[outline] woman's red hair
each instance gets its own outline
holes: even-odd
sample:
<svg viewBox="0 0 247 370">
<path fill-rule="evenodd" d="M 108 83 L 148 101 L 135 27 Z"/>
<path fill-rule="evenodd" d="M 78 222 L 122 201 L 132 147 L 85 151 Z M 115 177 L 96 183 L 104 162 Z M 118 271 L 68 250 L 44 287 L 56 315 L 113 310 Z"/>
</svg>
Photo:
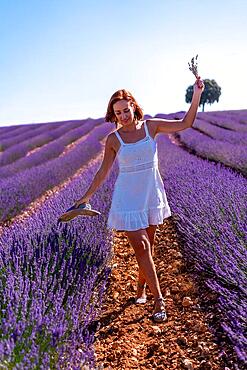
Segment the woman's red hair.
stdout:
<svg viewBox="0 0 247 370">
<path fill-rule="evenodd" d="M 136 100 L 130 92 L 124 89 L 122 89 L 117 91 L 112 95 L 108 104 L 107 112 L 105 117 L 105 121 L 108 122 L 112 122 L 116 124 L 116 127 L 118 123 L 113 109 L 113 105 L 118 101 L 120 100 L 124 100 L 131 101 L 135 107 L 135 111 L 134 114 L 136 119 L 138 120 L 142 120 L 144 116 L 143 111 L 139 105 Z"/>
</svg>

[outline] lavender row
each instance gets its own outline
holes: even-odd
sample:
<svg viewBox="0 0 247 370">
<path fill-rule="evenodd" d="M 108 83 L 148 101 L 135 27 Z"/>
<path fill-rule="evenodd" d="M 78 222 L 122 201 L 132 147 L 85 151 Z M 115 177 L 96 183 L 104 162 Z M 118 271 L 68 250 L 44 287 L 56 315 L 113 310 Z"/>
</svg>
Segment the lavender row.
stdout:
<svg viewBox="0 0 247 370">
<path fill-rule="evenodd" d="M 37 129 L 41 127 L 42 127 L 43 123 L 39 124 L 18 125 L 6 127 L 1 127 L 0 130 L 0 143 L 3 139 L 7 139 L 16 135 L 19 135 L 23 133 L 29 131 L 30 133 L 33 129 Z"/>
<path fill-rule="evenodd" d="M 9 148 L 19 144 L 20 143 L 35 137 L 41 134 L 43 134 L 50 130 L 55 130 L 59 128 L 60 126 L 58 127 L 52 123 L 48 123 L 50 124 L 44 124 L 40 126 L 39 127 L 35 125 L 31 128 L 26 127 L 22 132 L 17 135 L 13 136 L 12 134 L 10 135 L 6 138 L 1 140 L 0 144 L 3 151 L 7 150 Z"/>
<path fill-rule="evenodd" d="M 50 125 L 45 125 L 41 128 L 40 129 L 38 134 L 36 129 L 35 132 L 31 133 L 27 132 L 27 133 L 21 135 L 21 139 L 19 136 L 15 143 L 15 145 L 13 140 L 12 145 L 2 153 L 0 163 L 2 167 L 13 162 L 27 155 L 29 151 L 40 148 L 40 147 L 44 146 L 50 142 L 54 141 L 62 135 L 72 130 L 80 129 L 81 125 L 87 125 L 88 129 L 92 128 L 95 123 L 95 120 L 85 120 L 83 121 L 75 121 L 68 125 L 67 124 L 61 125 L 55 129 L 51 129 Z M 71 142 L 73 141 L 73 137 L 78 138 L 75 130 L 74 137 L 71 133 Z"/>
<path fill-rule="evenodd" d="M 33 201 L 40 196 L 46 191 L 61 183 L 76 172 L 80 167 L 88 161 L 100 151 L 102 146 L 99 141 L 113 130 L 113 124 L 105 123 L 105 124 L 95 129 L 84 141 L 79 143 L 65 155 L 49 161 L 39 166 L 33 167 L 16 174 L 15 176 L 0 181 L 0 186 L 1 190 L 0 195 L 0 222 L 5 221 L 10 219 L 19 213 Z"/>
<path fill-rule="evenodd" d="M 12 141 L 14 138 L 14 144 L 16 141 L 18 135 L 20 141 L 23 141 L 28 133 L 32 135 L 31 133 L 34 131 L 37 133 L 41 133 L 46 131 L 49 129 L 56 129 L 65 125 L 66 126 L 67 125 L 73 127 L 77 127 L 81 120 L 71 120 L 67 121 L 59 121 L 43 123 L 30 124 L 11 126 L 6 128 L 5 127 L 6 131 L 2 136 L 0 130 L 0 141 L 4 140 L 8 140 L 3 144 L 7 146 L 12 145 Z M 22 138 L 21 135 L 25 135 Z"/>
<path fill-rule="evenodd" d="M 233 116 L 225 116 L 206 114 L 208 115 L 198 115 L 198 117 L 197 118 L 207 122 L 215 126 L 217 126 L 224 129 L 233 131 L 234 133 L 237 132 L 239 136 L 244 135 L 246 135 L 247 129 L 247 125 L 242 123 L 244 122 L 239 118 L 237 118 Z"/>
<path fill-rule="evenodd" d="M 245 176 L 247 175 L 247 153 L 245 145 L 238 145 L 225 142 L 213 139 L 208 136 L 197 131 L 193 129 L 187 129 L 180 132 L 177 132 L 175 136 L 187 147 L 195 152 L 195 154 L 207 159 L 210 159 L 217 162 L 221 162 L 223 164 L 239 171 Z"/>
<path fill-rule="evenodd" d="M 207 117 L 206 121 L 215 126 L 217 126 L 224 129 L 233 131 L 239 133 L 240 136 L 243 132 L 243 134 L 246 135 L 247 129 L 247 125 L 240 123 L 244 121 L 240 120 L 237 122 L 234 120 L 227 119 L 213 118 Z"/>
<path fill-rule="evenodd" d="M 54 134 L 61 126 L 57 127 L 50 124 L 44 124 L 38 127 L 34 127 L 31 129 L 26 129 L 19 134 L 15 136 L 10 135 L 9 137 L 0 141 L 0 145 L 2 152 L 0 159 L 0 165 L 2 166 L 6 165 L 27 154 L 31 150 L 43 145 L 53 139 Z M 24 128 L 23 126 L 20 128 Z"/>
<path fill-rule="evenodd" d="M 219 118 L 232 119 L 243 124 L 245 124 L 247 123 L 246 118 L 247 120 L 247 110 L 245 109 L 241 110 L 227 110 L 207 112 L 198 112 L 198 117 L 203 119 L 209 117 L 207 116 Z"/>
<path fill-rule="evenodd" d="M 177 219 L 178 230 L 184 241 L 183 249 L 184 255 L 198 279 L 202 279 L 207 286 L 218 295 L 217 305 L 219 314 L 223 314 L 222 329 L 231 341 L 240 362 L 247 361 L 245 348 L 246 344 L 245 328 L 247 307 L 246 272 L 247 248 L 246 232 L 247 216 L 246 212 L 247 196 L 247 182 L 246 178 L 223 166 L 219 163 L 215 164 L 193 156 L 179 147 L 171 144 L 166 137 L 161 135 L 158 139 L 161 174 L 163 178 L 172 213 Z"/>
<path fill-rule="evenodd" d="M 5 161 L 10 161 L 11 156 L 22 156 L 19 160 L 16 160 L 10 164 L 0 168 L 0 178 L 7 178 L 21 171 L 37 166 L 57 157 L 65 150 L 66 146 L 81 138 L 89 132 L 95 127 L 105 121 L 98 119 L 100 120 L 90 120 L 80 121 L 75 125 L 80 127 L 73 128 L 69 126 L 61 127 L 49 133 L 40 135 L 33 139 L 12 147 L 3 154 Z M 36 144 L 42 140 L 46 144 L 42 146 L 36 151 L 27 156 L 23 156 L 27 152 L 29 147 L 36 145 Z M 50 142 L 47 141 L 49 137 Z"/>
<path fill-rule="evenodd" d="M 9 145 L 9 140 L 10 142 L 10 147 L 12 141 L 15 140 L 14 142 L 15 144 L 16 140 L 12 138 L 17 137 L 22 137 L 23 133 L 25 136 L 29 131 L 29 133 L 34 131 L 33 135 L 35 136 L 38 129 L 39 130 L 41 127 L 41 125 L 37 126 L 38 125 L 32 125 L 30 126 L 32 127 L 28 128 L 23 125 L 20 128 L 20 126 L 15 129 L 17 130 L 12 130 L 7 132 L 9 133 L 7 135 L 3 135 L 3 137 L 0 137 L 0 164 L 1 166 L 1 161 L 2 153 L 7 149 Z M 16 132 L 16 135 L 14 135 L 14 132 Z"/>
<path fill-rule="evenodd" d="M 221 123 L 217 123 L 217 125 L 212 124 L 200 119 L 196 119 L 193 125 L 193 129 L 196 129 L 200 131 L 210 137 L 216 140 L 222 141 L 228 143 L 239 145 L 247 145 L 247 125 L 246 128 L 246 132 L 240 132 L 236 130 L 230 129 L 229 127 L 226 129 L 219 124 Z"/>
<path fill-rule="evenodd" d="M 234 131 L 234 135 L 236 131 L 237 131 L 246 133 L 247 129 L 247 125 L 244 123 L 247 123 L 246 117 L 247 117 L 246 110 L 243 114 L 241 111 L 236 111 L 237 113 L 229 114 L 233 111 L 226 111 L 227 113 L 223 111 L 215 112 L 197 112 L 197 120 L 205 121 L 215 126 L 217 126 Z M 186 111 L 181 111 L 176 113 L 164 114 L 160 113 L 154 116 L 157 118 L 178 119 L 182 119 L 185 115 Z M 238 135 L 241 136 L 241 134 Z"/>
<path fill-rule="evenodd" d="M 80 368 L 84 365 L 94 367 L 95 362 L 93 347 L 94 336 L 93 325 L 95 318 L 100 314 L 102 300 L 107 286 L 110 269 L 109 265 L 112 255 L 112 235 L 106 226 L 113 186 L 116 176 L 116 170 L 112 172 L 99 191 L 92 197 L 91 202 L 95 207 L 101 211 L 101 215 L 93 218 L 79 217 L 67 224 L 57 225 L 57 218 L 77 199 L 86 191 L 101 163 L 98 162 L 86 169 L 84 173 L 71 182 L 68 187 L 47 201 L 35 214 L 24 221 L 14 224 L 1 235 L 0 243 L 0 315 L 2 323 L 1 328 L 0 355 L 1 363 L 16 369 L 31 369 L 36 367 L 40 369 L 57 369 Z"/>
</svg>

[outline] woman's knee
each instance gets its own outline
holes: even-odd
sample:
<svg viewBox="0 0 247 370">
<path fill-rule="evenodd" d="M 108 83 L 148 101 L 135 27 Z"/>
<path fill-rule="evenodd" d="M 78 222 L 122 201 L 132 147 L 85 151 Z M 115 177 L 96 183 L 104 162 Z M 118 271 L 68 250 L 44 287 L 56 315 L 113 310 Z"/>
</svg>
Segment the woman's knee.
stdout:
<svg viewBox="0 0 247 370">
<path fill-rule="evenodd" d="M 133 234 L 134 233 L 127 233 L 127 236 L 131 244 L 134 249 L 136 254 L 141 255 L 150 252 L 151 248 L 150 242 L 147 234 L 146 231 L 144 231 L 139 233 L 137 232 Z"/>
<path fill-rule="evenodd" d="M 147 232 L 150 243 L 152 246 L 154 243 L 155 237 L 157 226 L 158 225 L 150 225 L 148 226 L 150 227 L 146 228 L 146 232 Z"/>
</svg>

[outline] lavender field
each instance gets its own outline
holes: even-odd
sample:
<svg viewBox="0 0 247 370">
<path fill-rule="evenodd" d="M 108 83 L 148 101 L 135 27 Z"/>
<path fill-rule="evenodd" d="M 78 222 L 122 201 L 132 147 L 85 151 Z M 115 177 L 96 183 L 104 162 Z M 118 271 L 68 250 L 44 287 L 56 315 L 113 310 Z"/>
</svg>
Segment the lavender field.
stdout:
<svg viewBox="0 0 247 370">
<path fill-rule="evenodd" d="M 5 158 L 0 165 L 0 312 L 0 365 L 7 369 L 69 369 L 78 369 L 84 364 L 92 368 L 95 364 L 93 322 L 101 313 L 101 305 L 110 280 L 113 236 L 106 226 L 113 188 L 118 172 L 116 161 L 109 176 L 91 199 L 91 204 L 102 213 L 94 219 L 79 217 L 66 224 L 57 224 L 58 216 L 86 191 L 101 164 L 104 142 L 108 134 L 116 127 L 99 119 L 79 122 L 50 123 L 28 127 L 0 128 L 0 159 Z M 211 327 L 216 336 L 218 325 L 228 339 L 236 358 L 234 369 L 242 369 L 247 361 L 246 350 L 247 346 L 246 329 L 247 296 L 246 283 L 247 239 L 246 235 L 247 173 L 246 142 L 247 110 L 199 113 L 193 127 L 173 135 L 159 135 L 157 139 L 159 154 L 159 166 L 178 233 L 183 241 L 182 252 L 196 280 L 216 296 L 217 315 Z M 78 170 L 78 175 L 40 204 L 32 214 L 22 218 L 17 217 L 47 191 L 64 182 Z M 167 115 L 156 115 L 170 118 L 180 118 L 184 113 L 178 112 Z M 38 148 L 38 152 L 27 153 Z M 66 151 L 66 146 L 71 145 L 70 149 Z"/>
<path fill-rule="evenodd" d="M 247 150 L 246 152 L 247 137 L 246 133 L 247 127 L 246 123 L 247 111 L 241 111 L 237 114 L 232 111 L 226 114 L 219 112 L 199 113 L 193 125 L 193 128 L 184 130 L 173 135 L 193 153 L 203 158 L 209 159 L 216 162 L 220 162 L 227 166 L 236 170 L 241 173 L 246 177 L 247 173 Z M 171 116 L 175 118 L 181 118 L 184 113 L 180 113 Z M 164 115 L 158 115 L 158 117 L 162 117 Z"/>
</svg>

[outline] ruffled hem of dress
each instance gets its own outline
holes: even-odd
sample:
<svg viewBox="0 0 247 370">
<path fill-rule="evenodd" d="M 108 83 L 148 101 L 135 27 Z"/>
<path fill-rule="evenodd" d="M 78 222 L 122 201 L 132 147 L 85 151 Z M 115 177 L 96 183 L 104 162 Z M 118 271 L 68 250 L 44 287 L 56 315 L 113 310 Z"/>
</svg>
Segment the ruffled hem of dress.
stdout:
<svg viewBox="0 0 247 370">
<path fill-rule="evenodd" d="M 164 219 L 171 216 L 171 209 L 167 204 L 162 207 L 158 208 L 157 207 L 147 210 L 140 211 L 122 212 L 110 212 L 107 223 L 107 227 L 111 229 L 127 231 L 133 231 L 141 229 L 146 228 L 150 225 L 155 225 L 162 224 Z"/>
</svg>

